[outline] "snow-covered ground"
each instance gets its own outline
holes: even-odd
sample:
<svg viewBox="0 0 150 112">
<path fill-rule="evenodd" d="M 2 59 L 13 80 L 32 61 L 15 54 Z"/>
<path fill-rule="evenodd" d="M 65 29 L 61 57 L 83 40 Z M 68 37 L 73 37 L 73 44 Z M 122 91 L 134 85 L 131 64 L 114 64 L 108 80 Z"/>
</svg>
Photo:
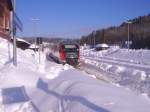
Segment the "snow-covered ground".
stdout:
<svg viewBox="0 0 150 112">
<path fill-rule="evenodd" d="M 12 61 L 12 45 L 5 40 L 0 39 L 0 97 L 0 112 L 149 112 L 150 100 L 145 95 L 141 95 L 126 88 L 109 83 L 102 80 L 98 80 L 85 72 L 74 68 L 68 65 L 57 64 L 51 61 L 46 60 L 46 55 L 45 57 L 46 52 L 41 53 L 41 60 L 39 64 L 38 59 L 38 53 L 36 54 L 30 50 L 23 51 L 17 48 L 18 56 L 17 54 L 18 59 L 18 63 L 17 67 L 13 66 Z"/>
<path fill-rule="evenodd" d="M 107 50 L 105 50 L 96 52 L 96 51 L 92 49 L 80 50 L 82 51 L 82 55 L 86 56 L 95 57 L 99 57 L 110 60 L 110 59 L 113 60 L 124 62 L 129 62 L 137 64 L 150 65 L 150 61 L 149 63 L 150 57 L 150 50 L 142 50 L 144 49 L 136 50 L 121 49 L 117 46 L 112 46 Z"/>
<path fill-rule="evenodd" d="M 81 50 L 81 54 L 82 56 L 81 60 L 85 67 L 86 66 L 93 68 L 97 68 L 98 73 L 99 71 L 100 77 L 103 73 L 103 77 L 107 77 L 111 82 L 116 83 L 121 85 L 126 86 L 141 93 L 146 95 L 146 94 L 150 96 L 150 54 L 150 50 L 145 50 L 139 49 L 141 50 L 136 50 L 120 49 L 119 47 L 113 46 L 115 47 L 111 47 L 107 50 L 100 51 L 96 52 L 97 51 L 86 49 L 88 50 Z"/>
</svg>

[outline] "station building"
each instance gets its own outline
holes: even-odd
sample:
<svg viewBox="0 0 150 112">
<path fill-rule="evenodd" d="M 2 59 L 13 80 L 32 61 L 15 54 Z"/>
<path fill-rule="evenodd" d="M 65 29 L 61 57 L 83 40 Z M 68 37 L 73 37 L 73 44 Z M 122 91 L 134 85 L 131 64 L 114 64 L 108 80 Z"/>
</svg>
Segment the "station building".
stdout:
<svg viewBox="0 0 150 112">
<path fill-rule="evenodd" d="M 10 31 L 11 27 L 11 11 L 13 11 L 13 1 L 11 0 L 0 0 L 0 37 L 5 39 L 10 40 L 11 36 L 10 38 L 11 29 Z"/>
</svg>

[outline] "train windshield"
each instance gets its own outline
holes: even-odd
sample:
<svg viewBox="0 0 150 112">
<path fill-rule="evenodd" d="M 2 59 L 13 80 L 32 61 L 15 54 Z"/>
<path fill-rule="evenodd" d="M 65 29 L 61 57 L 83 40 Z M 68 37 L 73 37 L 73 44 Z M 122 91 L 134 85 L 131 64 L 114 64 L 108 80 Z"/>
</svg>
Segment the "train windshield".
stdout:
<svg viewBox="0 0 150 112">
<path fill-rule="evenodd" d="M 68 52 L 77 52 L 78 50 L 78 49 L 77 45 L 64 45 L 65 51 Z"/>
</svg>

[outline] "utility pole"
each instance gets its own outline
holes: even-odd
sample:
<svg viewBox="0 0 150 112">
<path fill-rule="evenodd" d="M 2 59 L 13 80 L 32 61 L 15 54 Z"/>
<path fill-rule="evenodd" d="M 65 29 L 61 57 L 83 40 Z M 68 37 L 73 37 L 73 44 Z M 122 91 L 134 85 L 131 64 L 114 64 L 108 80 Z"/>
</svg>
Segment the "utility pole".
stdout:
<svg viewBox="0 0 150 112">
<path fill-rule="evenodd" d="M 103 34 L 103 43 L 105 43 L 105 29 L 101 30 L 104 32 L 102 32 Z"/>
<path fill-rule="evenodd" d="M 14 66 L 17 66 L 17 55 L 16 42 L 16 28 L 14 18 L 15 18 L 16 4 L 16 0 L 13 0 L 13 7 L 14 5 L 13 10 L 11 15 L 12 15 L 11 19 L 12 17 L 12 25 L 11 23 L 12 27 L 11 25 L 12 29 L 11 31 L 12 31 L 13 45 L 13 62 Z"/>
<path fill-rule="evenodd" d="M 94 48 L 96 44 L 96 31 L 93 32 L 94 44 Z"/>
<path fill-rule="evenodd" d="M 33 21 L 33 33 L 35 37 L 35 50 L 37 47 L 37 22 L 41 19 L 36 18 L 32 18 L 31 21 Z M 40 44 L 39 47 L 39 51 L 38 49 L 39 59 L 39 64 L 40 62 Z"/>
<path fill-rule="evenodd" d="M 127 45 L 129 51 L 130 48 L 130 24 L 132 24 L 132 22 L 128 21 L 126 22 L 128 26 L 128 34 Z"/>
<path fill-rule="evenodd" d="M 33 21 L 33 34 L 35 37 L 35 48 L 37 44 L 36 40 L 38 38 L 36 37 L 37 35 L 37 22 L 41 19 L 36 18 L 32 18 L 31 21 Z"/>
</svg>

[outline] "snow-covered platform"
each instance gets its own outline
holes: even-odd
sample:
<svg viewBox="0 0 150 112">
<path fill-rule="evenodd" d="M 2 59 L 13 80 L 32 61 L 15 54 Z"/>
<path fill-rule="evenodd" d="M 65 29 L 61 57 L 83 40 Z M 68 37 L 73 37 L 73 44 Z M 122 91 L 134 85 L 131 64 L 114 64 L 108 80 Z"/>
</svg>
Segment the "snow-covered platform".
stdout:
<svg viewBox="0 0 150 112">
<path fill-rule="evenodd" d="M 68 65 L 63 65 L 52 62 L 47 61 L 45 57 L 46 52 L 41 53 L 41 63 L 38 63 L 37 58 L 38 60 L 38 55 L 33 52 L 29 50 L 23 51 L 17 48 L 18 54 L 17 53 L 18 61 L 18 66 L 16 67 L 12 65 L 12 45 L 4 40 L 0 39 L 0 72 L 0 112 L 149 112 L 150 100 L 142 95 L 136 93 L 130 90 L 123 87 L 117 86 L 101 80 L 99 80 L 90 76 L 84 71 L 78 70 Z"/>
</svg>

